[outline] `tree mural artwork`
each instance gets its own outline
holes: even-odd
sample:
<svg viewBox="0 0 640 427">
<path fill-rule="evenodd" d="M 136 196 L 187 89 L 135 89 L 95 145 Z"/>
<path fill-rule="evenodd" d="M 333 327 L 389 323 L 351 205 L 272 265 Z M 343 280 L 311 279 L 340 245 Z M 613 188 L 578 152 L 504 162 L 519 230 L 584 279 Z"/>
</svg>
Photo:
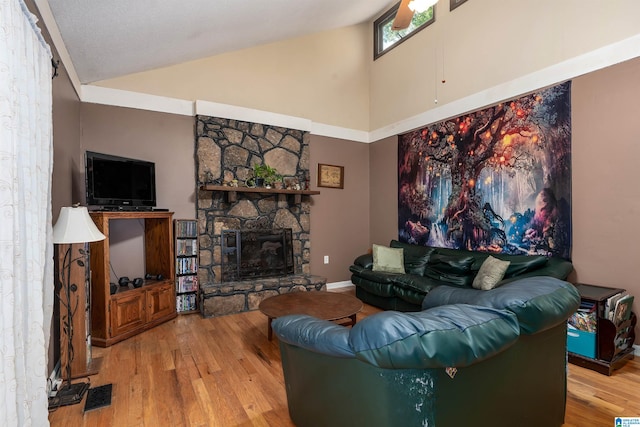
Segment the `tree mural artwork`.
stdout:
<svg viewBox="0 0 640 427">
<path fill-rule="evenodd" d="M 506 253 L 546 254 L 570 258 L 570 168 L 571 140 L 570 81 L 563 84 L 402 135 L 399 140 L 398 158 L 399 184 L 399 236 L 402 241 L 433 246 Z"/>
</svg>

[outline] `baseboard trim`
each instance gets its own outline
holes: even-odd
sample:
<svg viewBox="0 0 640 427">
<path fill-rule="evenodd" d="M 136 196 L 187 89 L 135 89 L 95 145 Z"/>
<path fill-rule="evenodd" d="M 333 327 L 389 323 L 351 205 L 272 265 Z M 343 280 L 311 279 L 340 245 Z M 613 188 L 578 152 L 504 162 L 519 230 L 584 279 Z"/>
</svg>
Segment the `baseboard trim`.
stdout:
<svg viewBox="0 0 640 427">
<path fill-rule="evenodd" d="M 633 346 L 634 348 L 634 354 L 635 356 L 639 356 L 640 358 L 640 345 L 635 345 Z"/>
<path fill-rule="evenodd" d="M 353 283 L 350 281 L 340 281 L 342 282 L 337 282 L 327 283 L 327 290 L 341 289 L 343 288 L 354 287 Z"/>
</svg>

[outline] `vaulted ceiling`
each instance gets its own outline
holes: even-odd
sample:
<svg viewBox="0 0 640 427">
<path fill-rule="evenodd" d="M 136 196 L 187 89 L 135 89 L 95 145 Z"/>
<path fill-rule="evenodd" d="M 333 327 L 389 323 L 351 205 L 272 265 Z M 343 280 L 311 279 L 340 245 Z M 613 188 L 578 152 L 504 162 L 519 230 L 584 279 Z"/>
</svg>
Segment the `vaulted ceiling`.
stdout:
<svg viewBox="0 0 640 427">
<path fill-rule="evenodd" d="M 135 0 L 47 0 L 81 83 L 88 83 L 166 66 L 285 39 L 366 22 L 379 15 L 396 2 L 388 0 Z"/>
</svg>

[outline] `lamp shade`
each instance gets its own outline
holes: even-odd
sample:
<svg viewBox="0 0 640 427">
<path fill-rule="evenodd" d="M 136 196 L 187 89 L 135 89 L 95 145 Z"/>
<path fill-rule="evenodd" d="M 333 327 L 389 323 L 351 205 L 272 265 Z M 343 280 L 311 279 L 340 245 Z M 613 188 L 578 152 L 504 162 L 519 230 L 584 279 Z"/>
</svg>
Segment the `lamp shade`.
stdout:
<svg viewBox="0 0 640 427">
<path fill-rule="evenodd" d="M 86 207 L 80 206 L 62 207 L 60 213 L 58 220 L 53 228 L 53 243 L 63 244 L 91 242 L 103 240 L 107 237 L 100 232 L 89 215 Z"/>
</svg>

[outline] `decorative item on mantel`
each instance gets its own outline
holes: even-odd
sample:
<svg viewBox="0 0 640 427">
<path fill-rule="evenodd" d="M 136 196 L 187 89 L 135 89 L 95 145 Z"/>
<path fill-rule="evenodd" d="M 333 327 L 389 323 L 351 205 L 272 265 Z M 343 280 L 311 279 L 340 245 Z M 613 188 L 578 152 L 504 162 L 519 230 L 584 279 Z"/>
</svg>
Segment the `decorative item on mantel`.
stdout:
<svg viewBox="0 0 640 427">
<path fill-rule="evenodd" d="M 301 195 L 316 195 L 321 193 L 318 191 L 313 191 L 309 190 L 309 178 L 308 173 L 301 177 L 302 183 L 298 177 L 290 177 L 284 178 L 275 168 L 265 164 L 256 164 L 253 168 L 253 176 L 247 180 L 245 184 L 241 186 L 237 178 L 230 181 L 223 181 L 221 184 L 209 179 L 212 174 L 208 171 L 206 172 L 207 182 L 201 186 L 201 190 L 218 191 L 226 192 L 228 202 L 232 203 L 237 201 L 237 192 L 244 193 L 254 192 L 265 193 L 288 194 L 294 195 L 295 203 L 298 204 L 301 202 Z"/>
<path fill-rule="evenodd" d="M 321 191 L 313 190 L 308 190 L 281 188 L 283 189 L 259 187 L 261 188 L 253 187 L 244 187 L 242 186 L 234 187 L 226 185 L 206 184 L 202 184 L 199 189 L 206 191 L 217 191 L 226 193 L 228 203 L 235 203 L 237 200 L 237 193 L 268 193 L 277 194 L 294 195 L 294 204 L 301 204 L 301 195 L 319 195 Z M 299 183 L 296 188 L 300 188 Z"/>
<path fill-rule="evenodd" d="M 276 169 L 266 164 L 255 164 L 253 170 L 255 186 L 260 187 L 270 188 L 278 181 L 282 182 L 282 175 L 280 175 Z"/>
</svg>

